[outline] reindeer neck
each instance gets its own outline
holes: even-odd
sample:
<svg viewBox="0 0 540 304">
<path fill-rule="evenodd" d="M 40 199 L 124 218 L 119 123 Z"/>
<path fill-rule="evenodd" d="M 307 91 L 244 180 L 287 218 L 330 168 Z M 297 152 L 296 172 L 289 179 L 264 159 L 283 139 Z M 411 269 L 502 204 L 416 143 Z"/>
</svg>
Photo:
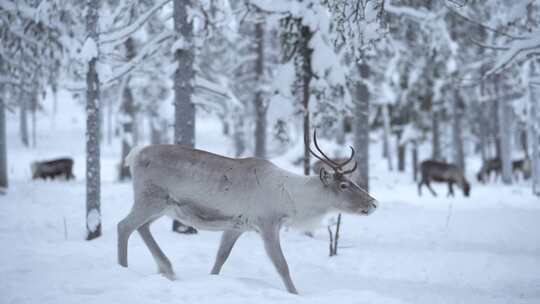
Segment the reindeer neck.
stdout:
<svg viewBox="0 0 540 304">
<path fill-rule="evenodd" d="M 286 188 L 294 207 L 295 215 L 300 221 L 320 217 L 332 210 L 335 209 L 335 199 L 332 194 L 332 191 L 323 185 L 318 176 L 294 176 L 289 179 Z"/>
</svg>

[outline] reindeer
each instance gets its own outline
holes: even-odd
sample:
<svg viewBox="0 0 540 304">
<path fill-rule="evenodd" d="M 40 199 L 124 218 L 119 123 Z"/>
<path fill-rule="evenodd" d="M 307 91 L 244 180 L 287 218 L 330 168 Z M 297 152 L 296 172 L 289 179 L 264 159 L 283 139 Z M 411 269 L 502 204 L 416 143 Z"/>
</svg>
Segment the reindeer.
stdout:
<svg viewBox="0 0 540 304">
<path fill-rule="evenodd" d="M 454 196 L 453 185 L 455 182 L 463 191 L 464 195 L 468 197 L 470 193 L 470 185 L 465 178 L 462 171 L 455 165 L 433 160 L 426 160 L 421 163 L 421 179 L 418 185 L 418 191 L 421 196 L 421 187 L 425 184 L 433 195 L 437 196 L 436 192 L 432 188 L 430 184 L 431 181 L 440 182 L 447 182 L 449 191 L 447 196 Z"/>
<path fill-rule="evenodd" d="M 496 157 L 497 158 L 488 159 L 483 165 L 480 170 L 477 174 L 477 180 L 481 182 L 487 182 L 492 172 L 495 172 L 495 180 L 501 175 L 502 169 L 502 162 L 500 158 Z M 525 158 L 512 161 L 512 174 L 515 180 L 519 180 L 519 171 L 522 174 L 524 179 L 530 178 L 531 174 L 531 163 L 529 158 L 525 156 Z"/>
<path fill-rule="evenodd" d="M 492 158 L 485 161 L 480 170 L 477 174 L 476 176 L 478 181 L 483 183 L 489 181 L 490 177 L 493 171 L 495 174 L 495 179 L 497 179 L 498 175 L 500 175 L 502 168 L 501 162 L 500 158 Z"/>
<path fill-rule="evenodd" d="M 75 177 L 72 172 L 73 164 L 74 162 L 72 158 L 65 157 L 67 158 L 60 158 L 51 160 L 41 161 L 36 161 L 31 163 L 32 179 L 41 179 L 45 180 L 50 177 L 52 181 L 56 176 L 65 176 L 66 180 L 74 179 Z"/>
<path fill-rule="evenodd" d="M 337 163 L 329 159 L 318 146 L 314 131 L 314 143 L 321 156 L 309 149 L 312 154 L 330 167 L 331 171 L 321 168 L 318 176 L 300 176 L 279 168 L 267 160 L 256 158 L 234 159 L 180 145 L 151 145 L 141 149 L 133 149 L 126 158 L 126 163 L 130 166 L 133 178 L 134 204 L 129 214 L 118 225 L 118 263 L 127 268 L 127 246 L 130 235 L 137 230 L 157 263 L 158 271 L 169 279 L 175 278 L 171 264 L 154 239 L 149 229 L 152 222 L 164 215 L 169 216 L 202 230 L 224 231 L 211 274 L 219 274 L 237 239 L 246 231 L 256 231 L 262 237 L 267 254 L 281 277 L 288 292 L 297 294 L 280 243 L 280 228 L 284 225 L 300 224 L 319 219 L 329 212 L 338 211 L 369 216 L 377 207 L 377 202 L 370 194 L 353 182 L 348 175 L 356 169 L 356 164 L 350 171 L 342 168 L 354 158 L 354 148 L 347 162 Z"/>
</svg>

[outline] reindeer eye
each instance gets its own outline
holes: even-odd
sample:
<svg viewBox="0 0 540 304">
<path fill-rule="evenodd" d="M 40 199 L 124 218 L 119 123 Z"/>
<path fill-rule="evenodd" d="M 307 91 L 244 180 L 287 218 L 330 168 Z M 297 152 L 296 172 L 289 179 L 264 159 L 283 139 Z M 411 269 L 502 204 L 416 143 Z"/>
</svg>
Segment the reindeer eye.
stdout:
<svg viewBox="0 0 540 304">
<path fill-rule="evenodd" d="M 343 190 L 347 189 L 348 187 L 347 183 L 340 183 L 339 186 L 340 189 Z"/>
</svg>

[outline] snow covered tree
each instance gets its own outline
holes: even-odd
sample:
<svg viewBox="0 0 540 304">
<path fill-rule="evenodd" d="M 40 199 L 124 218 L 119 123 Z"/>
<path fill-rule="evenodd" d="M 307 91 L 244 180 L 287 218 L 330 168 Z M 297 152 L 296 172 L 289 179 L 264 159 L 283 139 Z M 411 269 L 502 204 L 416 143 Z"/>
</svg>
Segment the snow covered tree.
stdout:
<svg viewBox="0 0 540 304">
<path fill-rule="evenodd" d="M 3 194 L 6 190 L 8 186 L 8 178 L 7 155 L 7 149 L 6 126 L 6 111 L 5 92 L 4 85 L 0 83 L 0 194 Z M 0 71 L 2 64 L 0 61 Z"/>
<path fill-rule="evenodd" d="M 266 156 L 266 144 L 267 120 L 266 116 L 267 106 L 263 95 L 262 86 L 265 73 L 264 61 L 265 53 L 265 39 L 264 16 L 261 16 L 258 22 L 256 22 L 255 27 L 256 55 L 257 54 L 255 69 L 256 76 L 256 80 L 259 85 L 255 94 L 254 104 L 255 110 L 255 156 L 265 158 Z"/>
<path fill-rule="evenodd" d="M 174 0 L 173 5 L 174 29 L 176 34 L 174 43 L 172 47 L 176 64 L 176 70 L 174 76 L 174 100 L 175 112 L 174 143 L 191 147 L 195 146 L 195 106 L 192 100 L 193 86 L 195 79 L 194 61 L 195 59 L 193 37 L 193 21 L 190 13 L 192 5 L 190 0 Z M 186 226 L 175 220 L 173 223 L 173 231 L 188 233 L 197 233 L 193 227 Z"/>
<path fill-rule="evenodd" d="M 98 51 L 99 53 L 98 44 L 99 1 L 86 0 L 86 26 L 87 36 L 82 51 L 82 56 L 86 61 L 86 113 L 87 115 L 86 124 L 86 216 L 87 240 L 91 240 L 101 236 L 100 185 L 100 146 L 99 142 L 100 130 L 99 115 L 100 95 L 100 83 L 97 69 Z"/>
</svg>

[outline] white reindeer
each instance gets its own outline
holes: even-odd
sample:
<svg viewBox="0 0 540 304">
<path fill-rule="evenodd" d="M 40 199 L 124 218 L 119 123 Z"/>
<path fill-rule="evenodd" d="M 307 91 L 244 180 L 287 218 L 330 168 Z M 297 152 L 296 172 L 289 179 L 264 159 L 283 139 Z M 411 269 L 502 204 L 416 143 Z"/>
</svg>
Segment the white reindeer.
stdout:
<svg viewBox="0 0 540 304">
<path fill-rule="evenodd" d="M 134 204 L 131 211 L 118 225 L 118 263 L 127 268 L 127 248 L 129 236 L 137 230 L 157 263 L 159 272 L 173 280 L 175 276 L 171 264 L 152 236 L 149 228 L 151 223 L 162 216 L 167 215 L 199 229 L 224 231 L 211 274 L 219 274 L 237 239 L 244 231 L 256 231 L 261 235 L 267 253 L 290 293 L 297 293 L 280 245 L 280 229 L 282 225 L 309 222 L 320 218 L 330 211 L 338 211 L 366 215 L 373 212 L 377 206 L 376 200 L 346 176 L 355 170 L 357 166 L 345 172 L 342 168 L 354 158 L 354 148 L 351 156 L 346 162 L 339 164 L 329 159 L 319 147 L 314 132 L 314 143 L 322 157 L 310 150 L 313 155 L 332 168 L 333 173 L 321 168 L 319 176 L 300 176 L 279 168 L 267 160 L 256 158 L 234 159 L 179 145 L 153 145 L 131 151 L 126 160 L 133 174 Z"/>
</svg>

